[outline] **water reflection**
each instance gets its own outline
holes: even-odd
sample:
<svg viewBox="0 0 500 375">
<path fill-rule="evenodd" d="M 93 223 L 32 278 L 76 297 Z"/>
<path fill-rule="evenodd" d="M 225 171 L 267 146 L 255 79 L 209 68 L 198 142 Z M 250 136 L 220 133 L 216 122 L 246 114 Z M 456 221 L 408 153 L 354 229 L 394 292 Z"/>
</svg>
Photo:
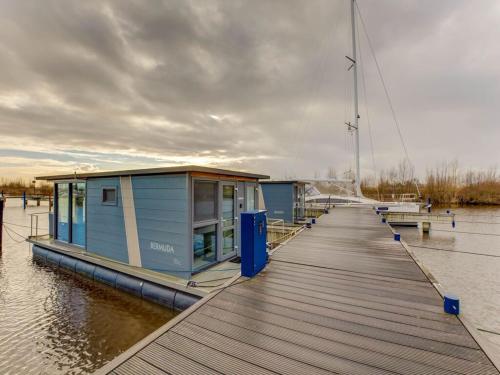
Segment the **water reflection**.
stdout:
<svg viewBox="0 0 500 375">
<path fill-rule="evenodd" d="M 44 211 L 47 207 L 37 207 L 29 208 L 25 211 L 8 203 L 5 212 L 5 219 L 10 229 L 15 231 L 10 239 L 4 231 L 4 249 L 0 259 L 0 373 L 64 374 L 76 374 L 91 373 L 172 318 L 174 314 L 165 308 L 137 298 L 123 292 L 61 269 L 55 269 L 32 260 L 30 248 L 27 243 L 17 243 L 23 235 L 28 235 L 29 228 L 20 226 L 29 224 L 29 213 Z M 39 226 L 47 226 L 46 221 Z"/>
<path fill-rule="evenodd" d="M 446 291 L 456 293 L 461 299 L 461 308 L 464 314 L 479 328 L 488 330 L 499 334 L 485 334 L 500 352 L 500 298 L 500 250 L 500 208 L 463 208 L 451 210 L 456 213 L 457 228 L 453 230 L 449 224 L 432 224 L 430 235 L 422 236 L 416 228 L 397 228 L 403 238 L 409 245 L 413 245 L 412 250 L 415 254 L 433 274 Z M 452 251 L 442 251 L 437 249 L 443 249 Z"/>
</svg>

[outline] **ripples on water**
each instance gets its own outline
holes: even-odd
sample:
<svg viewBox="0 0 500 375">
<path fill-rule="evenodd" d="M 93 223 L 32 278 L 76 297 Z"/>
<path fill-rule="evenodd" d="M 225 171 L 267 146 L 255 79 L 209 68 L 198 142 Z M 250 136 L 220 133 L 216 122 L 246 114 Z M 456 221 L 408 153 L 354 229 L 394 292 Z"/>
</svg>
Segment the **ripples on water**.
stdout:
<svg viewBox="0 0 500 375">
<path fill-rule="evenodd" d="M 91 373 L 147 335 L 174 317 L 172 311 L 72 273 L 33 262 L 30 246 L 17 235 L 13 231 L 25 236 L 29 234 L 29 228 L 5 224 L 10 230 L 11 240 L 4 229 L 3 251 L 0 255 L 0 374 L 80 374 Z M 4 221 L 20 225 L 29 225 L 29 213 L 47 211 L 47 207 L 29 207 L 25 212 L 16 201 L 10 200 L 4 212 Z M 40 217 L 40 227 L 48 227 L 46 214 Z"/>
<path fill-rule="evenodd" d="M 461 310 L 467 317 L 478 328 L 498 333 L 499 334 L 483 333 L 496 347 L 500 352 L 500 208 L 462 208 L 451 210 L 457 214 L 455 233 L 447 231 L 454 231 L 449 224 L 432 224 L 430 235 L 421 236 L 416 228 L 397 228 L 404 240 L 410 245 L 414 245 L 466 252 L 462 253 L 421 248 L 412 246 L 412 250 L 436 278 L 446 291 L 451 292 L 459 296 L 461 300 Z M 480 234 L 458 233 L 460 232 L 484 233 Z"/>
</svg>

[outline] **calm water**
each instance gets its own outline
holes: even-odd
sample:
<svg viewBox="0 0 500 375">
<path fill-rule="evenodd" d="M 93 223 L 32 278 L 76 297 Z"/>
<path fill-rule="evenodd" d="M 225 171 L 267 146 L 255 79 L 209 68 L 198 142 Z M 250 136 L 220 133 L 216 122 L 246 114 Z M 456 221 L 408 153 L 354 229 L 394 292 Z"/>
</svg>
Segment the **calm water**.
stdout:
<svg viewBox="0 0 500 375">
<path fill-rule="evenodd" d="M 71 273 L 38 264 L 33 261 L 30 246 L 11 230 L 23 236 L 29 234 L 29 228 L 14 225 L 29 225 L 29 213 L 47 211 L 47 207 L 30 207 L 24 212 L 19 201 L 9 200 L 5 209 L 4 219 L 12 237 L 11 239 L 4 230 L 3 251 L 0 255 L 0 374 L 82 374 L 91 373 L 172 318 L 174 313 L 167 309 Z M 48 228 L 46 215 L 41 215 L 40 227 Z"/>
<path fill-rule="evenodd" d="M 500 208 L 467 208 L 451 210 L 457 214 L 456 218 L 457 224 L 453 231 L 450 225 L 438 224 L 433 224 L 429 235 L 421 236 L 416 228 L 397 228 L 403 238 L 409 245 L 413 244 L 412 249 L 417 256 L 438 280 L 446 291 L 454 293 L 460 297 L 462 311 L 478 328 L 497 333 L 483 333 L 500 352 Z M 462 253 L 417 247 L 422 246 L 457 251 L 468 252 Z M 461 232 L 470 232 L 482 234 L 459 233 Z"/>
</svg>

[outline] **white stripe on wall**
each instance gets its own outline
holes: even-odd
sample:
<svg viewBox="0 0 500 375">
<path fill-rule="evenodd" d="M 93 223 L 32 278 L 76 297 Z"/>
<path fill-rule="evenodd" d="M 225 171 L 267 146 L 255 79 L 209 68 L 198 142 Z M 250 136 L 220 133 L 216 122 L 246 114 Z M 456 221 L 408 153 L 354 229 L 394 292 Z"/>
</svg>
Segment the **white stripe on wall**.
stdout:
<svg viewBox="0 0 500 375">
<path fill-rule="evenodd" d="M 129 264 L 133 266 L 141 267 L 141 261 L 138 234 L 135 211 L 134 200 L 132 186 L 131 176 L 121 176 L 120 181 L 121 193 L 126 235 L 127 246 L 128 252 Z"/>
</svg>

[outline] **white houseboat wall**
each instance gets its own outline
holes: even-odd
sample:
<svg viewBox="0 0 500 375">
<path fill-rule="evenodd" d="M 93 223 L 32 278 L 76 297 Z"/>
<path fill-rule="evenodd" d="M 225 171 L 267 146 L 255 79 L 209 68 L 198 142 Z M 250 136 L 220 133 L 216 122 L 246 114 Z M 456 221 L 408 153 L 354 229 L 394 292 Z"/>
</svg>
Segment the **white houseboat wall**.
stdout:
<svg viewBox="0 0 500 375">
<path fill-rule="evenodd" d="M 36 179 L 54 181 L 54 208 L 51 246 L 45 246 L 50 250 L 57 250 L 57 245 L 74 248 L 94 256 L 134 267 L 170 275 L 189 280 L 193 274 L 204 270 L 220 262 L 240 255 L 240 212 L 259 208 L 259 179 L 270 178 L 263 175 L 204 167 L 188 166 L 163 168 L 41 177 Z M 35 247 L 44 247 L 48 242 L 31 239 Z"/>
</svg>

